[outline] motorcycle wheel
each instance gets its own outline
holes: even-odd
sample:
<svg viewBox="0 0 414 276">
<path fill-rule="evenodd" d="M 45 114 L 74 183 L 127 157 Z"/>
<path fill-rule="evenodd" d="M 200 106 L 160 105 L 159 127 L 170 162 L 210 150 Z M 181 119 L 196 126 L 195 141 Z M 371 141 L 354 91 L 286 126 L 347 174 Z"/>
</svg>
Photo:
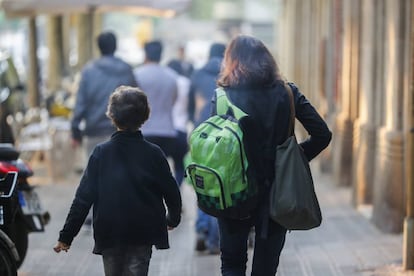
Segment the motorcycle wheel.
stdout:
<svg viewBox="0 0 414 276">
<path fill-rule="evenodd" d="M 17 263 L 17 268 L 19 268 L 23 262 L 25 258 L 27 252 L 28 246 L 28 234 L 27 227 L 22 217 L 17 216 L 13 224 L 9 226 L 9 232 L 7 233 L 12 241 L 14 242 L 19 255 L 20 260 Z"/>
<path fill-rule="evenodd" d="M 10 251 L 8 247 L 6 246 L 1 242 L 0 243 L 0 275 L 9 276 L 17 276 L 17 265 L 12 256 Z"/>
</svg>

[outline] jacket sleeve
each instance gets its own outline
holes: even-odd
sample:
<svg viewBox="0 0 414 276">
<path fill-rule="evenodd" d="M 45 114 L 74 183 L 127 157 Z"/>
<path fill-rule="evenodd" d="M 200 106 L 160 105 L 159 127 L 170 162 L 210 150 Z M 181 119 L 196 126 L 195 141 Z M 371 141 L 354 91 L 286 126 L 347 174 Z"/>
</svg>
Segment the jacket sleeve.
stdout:
<svg viewBox="0 0 414 276">
<path fill-rule="evenodd" d="M 132 67 L 131 67 L 128 65 L 130 68 L 130 70 L 128 72 L 128 84 L 133 87 L 137 87 L 138 85 L 134 74 L 133 71 Z"/>
<path fill-rule="evenodd" d="M 193 84 L 191 84 L 190 87 L 190 89 L 188 97 L 188 101 L 187 112 L 188 110 L 189 121 L 193 123 L 194 125 L 195 119 L 194 120 L 195 114 L 195 88 Z"/>
<path fill-rule="evenodd" d="M 159 163 L 159 170 L 161 182 L 159 184 L 161 188 L 166 206 L 167 206 L 167 225 L 171 227 L 176 227 L 180 222 L 181 218 L 181 214 L 182 202 L 179 187 L 175 179 L 172 174 L 167 160 L 162 153 L 160 153 L 161 157 Z"/>
<path fill-rule="evenodd" d="M 76 192 L 75 197 L 73 201 L 68 214 L 63 228 L 60 232 L 59 238 L 58 240 L 65 243 L 69 245 L 71 244 L 74 238 L 78 233 L 92 205 L 95 201 L 97 193 L 97 187 L 96 183 L 97 179 L 97 169 L 98 165 L 94 154 L 92 154 L 89 160 L 86 168 Z"/>
<path fill-rule="evenodd" d="M 72 137 L 73 139 L 81 141 L 82 136 L 79 127 L 81 121 L 85 116 L 88 104 L 87 99 L 87 92 L 88 86 L 87 82 L 88 76 L 87 78 L 87 73 L 84 69 L 82 72 L 81 78 L 76 96 L 76 100 L 75 107 L 73 112 L 73 116 L 71 124 Z"/>
<path fill-rule="evenodd" d="M 304 151 L 305 155 L 309 161 L 316 157 L 320 152 L 328 146 L 332 138 L 332 134 L 325 122 L 316 110 L 306 98 L 303 94 L 300 93 L 297 87 L 294 84 L 290 83 L 288 84 L 291 86 L 294 97 L 295 103 L 296 117 L 299 121 L 304 127 L 310 136 L 300 144 Z"/>
</svg>

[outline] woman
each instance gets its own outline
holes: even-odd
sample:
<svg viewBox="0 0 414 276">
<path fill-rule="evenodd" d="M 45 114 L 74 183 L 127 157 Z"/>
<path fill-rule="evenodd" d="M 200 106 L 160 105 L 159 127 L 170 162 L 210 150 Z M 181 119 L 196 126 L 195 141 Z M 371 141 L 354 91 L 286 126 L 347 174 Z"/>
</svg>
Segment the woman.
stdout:
<svg viewBox="0 0 414 276">
<path fill-rule="evenodd" d="M 331 133 L 324 121 L 310 103 L 293 83 L 285 84 L 281 77 L 276 63 L 270 52 L 261 41 L 251 36 L 239 35 L 232 40 L 226 49 L 222 67 L 218 81 L 218 85 L 224 88 L 230 101 L 231 101 L 250 116 L 240 123 L 244 131 L 244 142 L 249 162 L 248 174 L 251 180 L 257 183 L 259 190 L 258 206 L 253 210 L 250 218 L 246 220 L 235 220 L 224 218 L 218 219 L 220 233 L 221 267 L 222 275 L 227 276 L 245 275 L 247 258 L 247 242 L 250 228 L 254 227 L 256 232 L 252 269 L 251 275 L 262 276 L 275 275 L 279 262 L 279 257 L 285 242 L 286 229 L 269 218 L 269 199 L 270 184 L 274 176 L 274 166 L 276 146 L 284 142 L 287 137 L 288 131 L 290 108 L 289 95 L 285 85 L 289 85 L 294 97 L 296 117 L 308 132 L 309 138 L 300 143 L 308 160 L 311 160 L 327 147 L 331 139 Z"/>
</svg>

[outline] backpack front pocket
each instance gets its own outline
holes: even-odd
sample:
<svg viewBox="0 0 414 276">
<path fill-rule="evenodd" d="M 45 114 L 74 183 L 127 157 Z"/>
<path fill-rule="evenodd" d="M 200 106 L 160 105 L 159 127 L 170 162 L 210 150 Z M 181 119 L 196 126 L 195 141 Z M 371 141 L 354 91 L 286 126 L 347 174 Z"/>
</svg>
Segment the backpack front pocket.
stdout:
<svg viewBox="0 0 414 276">
<path fill-rule="evenodd" d="M 215 209 L 222 210 L 226 208 L 227 206 L 224 194 L 224 188 L 222 178 L 219 173 L 214 170 L 213 169 L 195 164 L 190 164 L 187 168 L 189 177 L 197 195 L 198 203 L 200 206 L 209 209 Z"/>
</svg>

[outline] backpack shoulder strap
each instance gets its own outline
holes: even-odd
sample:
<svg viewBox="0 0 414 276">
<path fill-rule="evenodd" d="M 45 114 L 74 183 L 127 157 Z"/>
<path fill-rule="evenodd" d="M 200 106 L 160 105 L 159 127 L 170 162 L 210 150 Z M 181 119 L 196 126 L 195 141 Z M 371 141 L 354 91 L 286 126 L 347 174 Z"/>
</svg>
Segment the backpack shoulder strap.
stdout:
<svg viewBox="0 0 414 276">
<path fill-rule="evenodd" d="M 229 114 L 229 112 L 238 120 L 239 120 L 243 117 L 247 116 L 248 115 L 239 108 L 232 103 L 227 96 L 226 91 L 221 87 L 219 87 L 215 90 L 216 94 L 216 111 L 218 115 L 222 115 Z"/>
</svg>

